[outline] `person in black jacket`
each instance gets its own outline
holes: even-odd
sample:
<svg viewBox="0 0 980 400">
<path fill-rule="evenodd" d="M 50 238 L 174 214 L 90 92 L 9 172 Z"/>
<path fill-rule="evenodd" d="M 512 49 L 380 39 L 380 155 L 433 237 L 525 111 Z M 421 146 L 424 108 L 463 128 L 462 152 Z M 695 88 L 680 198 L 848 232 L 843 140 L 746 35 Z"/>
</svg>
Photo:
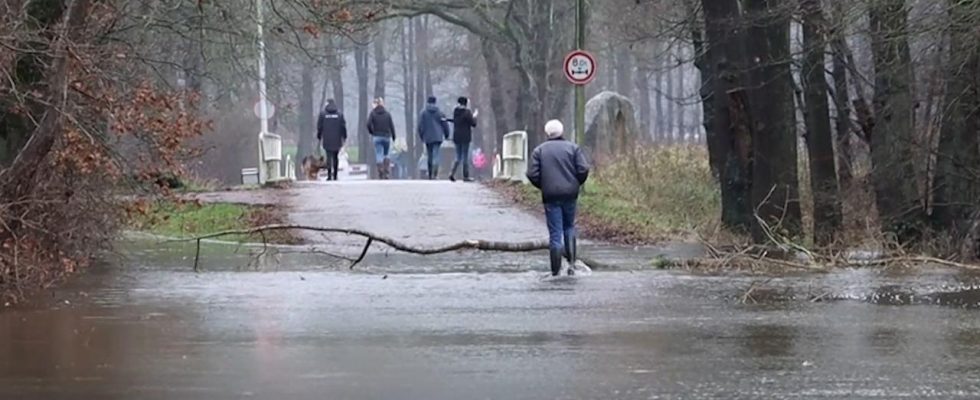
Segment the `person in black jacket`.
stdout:
<svg viewBox="0 0 980 400">
<path fill-rule="evenodd" d="M 576 239 L 575 218 L 577 202 L 581 187 L 588 178 L 590 167 L 581 149 L 575 144 L 562 138 L 564 126 L 557 119 L 546 123 L 545 130 L 549 139 L 533 151 L 527 173 L 527 177 L 532 184 L 541 190 L 549 235 L 549 244 L 552 275 L 560 274 L 562 255 L 566 257 L 570 264 L 568 273 L 573 275 L 576 256 Z"/>
<path fill-rule="evenodd" d="M 385 180 L 390 179 L 390 172 L 391 160 L 389 156 L 392 143 L 396 138 L 395 128 L 392 117 L 385 108 L 383 98 L 376 98 L 373 103 L 374 107 L 369 117 L 367 124 L 368 132 L 373 136 L 373 143 L 375 150 L 375 159 L 378 172 L 378 178 Z"/>
<path fill-rule="evenodd" d="M 323 111 L 319 114 L 317 125 L 317 138 L 320 142 L 326 154 L 326 160 L 328 176 L 328 180 L 336 181 L 338 177 L 339 158 L 338 155 L 347 138 L 347 131 L 346 122 L 342 113 L 340 113 L 334 100 L 329 99 Z"/>
<path fill-rule="evenodd" d="M 468 99 L 465 97 L 459 97 L 458 102 L 453 115 L 453 140 L 456 151 L 456 156 L 449 179 L 454 182 L 456 181 L 455 175 L 460 164 L 462 164 L 464 181 L 471 182 L 470 173 L 470 162 L 469 151 L 472 140 L 472 129 L 478 125 L 476 119 L 478 112 L 472 112 L 468 107 Z"/>
</svg>

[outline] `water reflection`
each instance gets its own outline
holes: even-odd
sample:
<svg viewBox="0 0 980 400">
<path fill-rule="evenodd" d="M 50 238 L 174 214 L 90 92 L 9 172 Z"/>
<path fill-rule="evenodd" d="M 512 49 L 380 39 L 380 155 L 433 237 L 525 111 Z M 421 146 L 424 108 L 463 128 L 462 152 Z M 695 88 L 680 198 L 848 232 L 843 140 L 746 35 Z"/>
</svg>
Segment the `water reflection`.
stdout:
<svg viewBox="0 0 980 400">
<path fill-rule="evenodd" d="M 762 324 L 758 325 L 753 324 L 741 327 L 739 331 L 739 343 L 742 347 L 744 356 L 753 362 L 756 367 L 763 370 L 793 370 L 798 366 L 795 349 L 795 343 L 799 334 L 798 328 L 784 325 Z"/>
<path fill-rule="evenodd" d="M 959 288 L 963 282 L 937 274 L 918 278 L 913 286 L 867 271 L 773 280 L 759 290 L 759 305 L 731 301 L 755 281 L 735 277 L 697 278 L 677 273 L 645 272 L 597 272 L 589 277 L 544 281 L 519 258 L 491 259 L 475 253 L 428 259 L 390 255 L 355 273 L 318 268 L 314 258 L 285 257 L 275 270 L 235 270 L 233 265 L 248 258 L 246 254 L 209 248 L 209 270 L 193 274 L 183 251 L 144 250 L 128 255 L 129 264 L 94 271 L 56 293 L 52 303 L 0 312 L 0 399 L 87 399 L 344 398 L 415 399 L 484 397 L 515 399 L 560 398 L 640 399 L 657 398 L 855 398 L 978 397 L 980 322 L 976 310 L 951 307 L 883 307 L 862 301 L 866 298 L 901 298 L 906 287 L 917 293 L 936 293 L 945 283 Z M 853 300 L 812 304 L 791 299 L 826 289 L 854 295 Z M 396 269 L 385 261 L 415 271 L 381 276 Z M 505 259 L 508 266 L 479 267 Z"/>
<path fill-rule="evenodd" d="M 868 347 L 877 355 L 882 357 L 897 356 L 902 354 L 907 348 L 906 332 L 904 330 L 892 327 L 874 327 L 868 331 L 865 340 Z"/>
</svg>

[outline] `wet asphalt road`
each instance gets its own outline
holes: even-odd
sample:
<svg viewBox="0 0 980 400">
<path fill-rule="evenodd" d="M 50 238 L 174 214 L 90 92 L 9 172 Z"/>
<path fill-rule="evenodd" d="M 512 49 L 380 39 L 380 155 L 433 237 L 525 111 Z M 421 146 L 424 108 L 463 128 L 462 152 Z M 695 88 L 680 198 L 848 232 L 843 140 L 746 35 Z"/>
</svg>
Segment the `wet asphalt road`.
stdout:
<svg viewBox="0 0 980 400">
<path fill-rule="evenodd" d="M 205 246 L 205 272 L 191 272 L 190 248 L 135 241 L 124 244 L 121 254 L 34 304 L 0 312 L 0 399 L 686 399 L 731 398 L 980 398 L 980 321 L 974 288 L 980 285 L 978 276 L 943 270 L 891 271 L 850 270 L 824 275 L 764 279 L 749 277 L 700 277 L 665 271 L 599 271 L 578 278 L 546 279 L 541 255 L 496 255 L 468 253 L 425 258 L 381 253 L 372 255 L 361 268 L 351 272 L 319 255 L 281 253 L 254 264 L 248 250 L 216 245 Z M 587 250 L 623 264 L 648 257 L 644 252 L 591 247 Z"/>
</svg>

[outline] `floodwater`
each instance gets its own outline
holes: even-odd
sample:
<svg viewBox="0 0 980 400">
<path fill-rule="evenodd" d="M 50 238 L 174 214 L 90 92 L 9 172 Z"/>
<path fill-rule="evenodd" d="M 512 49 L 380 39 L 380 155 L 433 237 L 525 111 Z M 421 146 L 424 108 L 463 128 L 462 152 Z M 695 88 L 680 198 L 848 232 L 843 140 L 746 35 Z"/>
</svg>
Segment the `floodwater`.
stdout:
<svg viewBox="0 0 980 400">
<path fill-rule="evenodd" d="M 667 271 L 596 271 L 587 277 L 544 279 L 544 256 L 467 253 L 426 258 L 377 253 L 354 271 L 316 255 L 278 254 L 255 264 L 245 250 L 235 254 L 226 246 L 205 246 L 201 273 L 192 272 L 192 249 L 133 243 L 114 258 L 34 304 L 0 311 L 0 399 L 605 399 L 798 398 L 980 398 L 980 278 L 946 270 L 897 271 L 849 270 L 831 274 L 768 279 L 748 277 L 702 277 Z"/>
</svg>

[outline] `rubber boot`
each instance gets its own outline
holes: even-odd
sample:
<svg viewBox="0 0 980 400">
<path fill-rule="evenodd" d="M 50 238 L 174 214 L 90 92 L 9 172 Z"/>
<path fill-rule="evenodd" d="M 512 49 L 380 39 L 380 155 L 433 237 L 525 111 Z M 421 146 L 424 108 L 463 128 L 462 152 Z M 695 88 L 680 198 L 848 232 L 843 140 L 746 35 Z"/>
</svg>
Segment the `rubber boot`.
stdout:
<svg viewBox="0 0 980 400">
<path fill-rule="evenodd" d="M 577 259 L 577 239 L 574 237 L 566 237 L 565 242 L 565 257 L 569 264 L 568 273 L 570 276 L 575 274 L 575 266 Z"/>
<path fill-rule="evenodd" d="M 438 166 L 434 166 L 432 169 L 432 175 L 430 179 L 433 180 L 434 180 L 438 179 L 439 171 L 439 170 Z"/>
<path fill-rule="evenodd" d="M 384 158 L 382 165 L 382 179 L 385 180 L 390 180 L 391 168 L 391 160 L 388 158 Z"/>
<path fill-rule="evenodd" d="M 550 264 L 552 276 L 558 276 L 560 273 L 562 262 L 562 253 L 563 253 L 561 249 L 550 249 Z"/>
<path fill-rule="evenodd" d="M 456 180 L 455 175 L 457 171 L 459 166 L 459 162 L 457 160 L 453 165 L 449 179 L 450 181 L 455 182 Z"/>
</svg>

